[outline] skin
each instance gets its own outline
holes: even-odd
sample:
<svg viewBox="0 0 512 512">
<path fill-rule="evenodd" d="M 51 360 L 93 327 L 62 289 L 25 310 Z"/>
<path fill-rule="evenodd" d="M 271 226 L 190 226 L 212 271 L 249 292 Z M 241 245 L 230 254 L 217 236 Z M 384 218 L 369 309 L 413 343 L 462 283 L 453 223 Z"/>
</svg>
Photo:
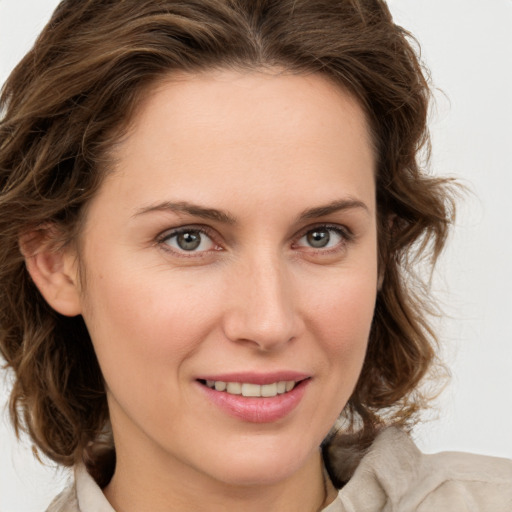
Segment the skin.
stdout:
<svg viewBox="0 0 512 512">
<path fill-rule="evenodd" d="M 279 510 L 314 511 L 326 505 L 319 446 L 351 395 L 364 360 L 377 290 L 377 239 L 374 173 L 375 161 L 365 116 L 354 98 L 322 77 L 285 74 L 274 72 L 213 71 L 160 82 L 149 94 L 132 121 L 130 132 L 116 149 L 116 165 L 89 206 L 79 255 L 86 277 L 83 289 L 73 263 L 77 254 L 66 253 L 62 267 L 69 274 L 67 292 L 53 295 L 63 301 L 76 292 L 74 313 L 81 313 L 87 323 L 106 383 L 117 454 L 117 471 L 104 493 L 117 511 Z M 310 377 L 303 399 L 291 413 L 274 422 L 254 423 L 227 415 L 206 397 L 196 379 L 201 375 L 239 371 L 262 373 L 286 370 L 301 371 Z M 182 250 L 172 230 L 183 227 L 202 240 L 196 251 Z M 331 238 L 326 247 L 311 246 L 312 232 Z M 190 210 L 190 204 L 223 212 L 224 218 Z"/>
</svg>

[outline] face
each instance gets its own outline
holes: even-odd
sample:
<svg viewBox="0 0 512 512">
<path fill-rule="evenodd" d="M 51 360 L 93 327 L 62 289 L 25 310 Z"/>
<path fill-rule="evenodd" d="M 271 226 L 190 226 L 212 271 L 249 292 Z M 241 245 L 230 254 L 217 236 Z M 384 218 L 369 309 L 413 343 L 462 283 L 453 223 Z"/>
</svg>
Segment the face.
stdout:
<svg viewBox="0 0 512 512">
<path fill-rule="evenodd" d="M 251 72 L 216 71 L 162 82 L 149 94 L 116 152 L 115 168 L 89 206 L 79 254 L 86 273 L 85 287 L 81 292 L 81 307 L 104 375 L 119 464 L 170 468 L 228 483 L 274 483 L 291 476 L 309 463 L 353 391 L 363 362 L 373 314 L 377 285 L 377 248 L 373 153 L 364 114 L 353 98 L 321 77 Z"/>
</svg>

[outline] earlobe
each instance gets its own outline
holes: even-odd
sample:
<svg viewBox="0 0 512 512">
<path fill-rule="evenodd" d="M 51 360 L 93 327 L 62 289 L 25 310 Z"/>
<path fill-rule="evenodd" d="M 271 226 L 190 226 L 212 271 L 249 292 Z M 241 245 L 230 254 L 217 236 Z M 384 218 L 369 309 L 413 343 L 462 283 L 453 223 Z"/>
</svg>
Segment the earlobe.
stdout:
<svg viewBox="0 0 512 512">
<path fill-rule="evenodd" d="M 39 291 L 50 306 L 59 313 L 66 316 L 76 316 L 82 313 L 78 275 L 78 270 L 76 254 L 68 247 L 61 248 L 56 246 L 55 239 L 50 228 L 27 233 L 21 236 L 19 240 L 20 249 L 24 257 L 27 270 Z"/>
<path fill-rule="evenodd" d="M 379 292 L 381 291 L 384 280 L 384 273 L 381 269 L 379 272 L 377 284 L 377 291 Z"/>
</svg>

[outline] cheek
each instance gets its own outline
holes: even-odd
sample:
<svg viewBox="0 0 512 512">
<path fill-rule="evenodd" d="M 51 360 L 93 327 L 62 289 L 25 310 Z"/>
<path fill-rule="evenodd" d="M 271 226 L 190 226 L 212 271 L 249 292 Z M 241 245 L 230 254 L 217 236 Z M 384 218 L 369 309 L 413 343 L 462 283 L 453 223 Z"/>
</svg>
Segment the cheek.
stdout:
<svg viewBox="0 0 512 512">
<path fill-rule="evenodd" d="M 314 342 L 311 347 L 310 360 L 319 360 L 317 381 L 322 399 L 314 407 L 312 424 L 318 424 L 318 431 L 324 436 L 335 422 L 345 407 L 357 383 L 365 358 L 374 311 L 376 292 L 376 280 L 370 266 L 367 272 L 341 272 L 317 289 L 317 292 L 306 295 L 309 306 L 307 319 L 309 332 L 313 335 Z"/>
<path fill-rule="evenodd" d="M 139 259 L 113 254 L 103 255 L 100 261 L 91 261 L 88 267 L 92 271 L 87 274 L 84 317 L 92 339 L 99 362 L 108 385 L 114 386 L 114 380 L 136 379 L 147 385 L 160 381 L 177 382 L 183 375 L 187 362 L 197 351 L 215 328 L 218 321 L 220 304 L 218 293 L 220 277 L 214 273 L 174 271 L 163 265 L 152 265 Z"/>
<path fill-rule="evenodd" d="M 116 372 L 121 372 L 123 367 L 127 372 L 149 373 L 159 366 L 165 371 L 165 366 L 171 361 L 182 359 L 192 350 L 201 337 L 200 330 L 204 322 L 199 320 L 204 313 L 192 299 L 195 295 L 189 287 L 181 287 L 164 272 L 131 271 L 118 265 L 115 272 L 107 268 L 103 272 L 88 276 L 84 311 L 83 315 L 89 330 L 99 360 L 105 372 L 111 368 Z"/>
<path fill-rule="evenodd" d="M 351 340 L 357 342 L 368 334 L 373 317 L 377 290 L 375 274 L 370 268 L 367 273 L 344 272 L 344 275 L 333 278 L 326 283 L 315 292 L 305 295 L 308 299 L 308 308 L 312 317 L 320 329 L 323 325 L 326 331 L 332 333 L 331 339 L 343 338 L 347 341 Z"/>
<path fill-rule="evenodd" d="M 346 389 L 354 386 L 359 375 L 365 357 L 371 326 L 373 320 L 376 296 L 376 279 L 372 278 L 373 274 L 370 269 L 369 273 L 359 274 L 355 273 L 347 274 L 344 278 L 333 281 L 340 284 L 325 286 L 318 294 L 310 294 L 309 321 L 311 328 L 317 333 L 316 337 L 326 354 L 331 373 L 333 379 L 344 380 L 341 388 Z"/>
</svg>

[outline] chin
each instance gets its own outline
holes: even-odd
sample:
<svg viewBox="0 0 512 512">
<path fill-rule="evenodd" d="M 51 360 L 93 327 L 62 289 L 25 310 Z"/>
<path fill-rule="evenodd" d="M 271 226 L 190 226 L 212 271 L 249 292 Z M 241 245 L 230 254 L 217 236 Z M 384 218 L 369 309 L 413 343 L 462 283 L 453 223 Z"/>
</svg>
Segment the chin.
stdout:
<svg viewBox="0 0 512 512">
<path fill-rule="evenodd" d="M 292 477 L 299 469 L 302 466 L 295 461 L 288 465 L 280 461 L 278 465 L 271 462 L 262 462 L 256 465 L 247 462 L 236 463 L 229 467 L 223 466 L 220 470 L 221 475 L 215 479 L 222 481 L 228 485 L 238 487 L 250 487 L 271 486 L 276 485 Z"/>
<path fill-rule="evenodd" d="M 265 447 L 241 449 L 234 451 L 229 451 L 227 455 L 216 457 L 208 472 L 218 480 L 222 481 L 226 484 L 236 486 L 272 486 L 290 478 L 294 475 L 308 467 L 312 463 L 316 465 L 316 461 L 320 454 L 320 450 L 317 446 L 308 452 L 304 446 L 297 449 L 290 447 L 286 450 L 283 442 L 280 447 L 272 443 L 268 443 Z M 221 464 L 215 464 L 218 460 Z"/>
</svg>

